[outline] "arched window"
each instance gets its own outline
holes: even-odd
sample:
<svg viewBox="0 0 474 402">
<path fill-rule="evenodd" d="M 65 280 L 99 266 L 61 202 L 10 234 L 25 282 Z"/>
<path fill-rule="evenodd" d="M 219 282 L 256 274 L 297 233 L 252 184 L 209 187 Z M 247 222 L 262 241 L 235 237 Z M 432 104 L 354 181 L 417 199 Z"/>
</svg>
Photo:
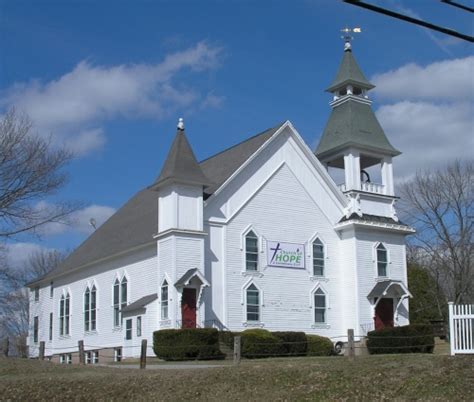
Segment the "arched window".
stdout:
<svg viewBox="0 0 474 402">
<path fill-rule="evenodd" d="M 117 278 L 114 283 L 113 294 L 114 318 L 114 325 L 115 327 L 120 326 L 120 283 L 118 279 L 119 278 Z"/>
<path fill-rule="evenodd" d="M 90 309 L 91 305 L 90 300 L 91 293 L 89 287 L 87 287 L 84 296 L 84 328 L 85 332 L 90 331 Z"/>
<path fill-rule="evenodd" d="M 325 323 L 326 321 L 326 296 L 324 292 L 321 288 L 319 288 L 315 291 L 314 296 L 314 317 L 315 323 Z"/>
<path fill-rule="evenodd" d="M 379 277 L 386 277 L 387 275 L 388 255 L 387 250 L 383 244 L 379 244 L 377 247 L 376 251 L 377 255 L 377 273 Z"/>
<path fill-rule="evenodd" d="M 246 317 L 247 321 L 260 321 L 260 293 L 257 287 L 253 283 L 246 290 Z"/>
<path fill-rule="evenodd" d="M 69 335 L 70 331 L 70 296 L 68 292 L 66 295 L 62 294 L 60 301 L 60 315 L 59 313 L 60 321 L 60 335 L 62 336 Z"/>
<path fill-rule="evenodd" d="M 117 277 L 114 283 L 113 295 L 114 315 L 114 326 L 117 327 L 121 326 L 122 322 L 121 310 L 127 306 L 128 296 L 128 279 L 124 276 L 120 282 Z"/>
<path fill-rule="evenodd" d="M 245 239 L 245 251 L 246 267 L 246 271 L 258 271 L 258 238 L 254 232 L 251 231 L 246 234 Z"/>
<path fill-rule="evenodd" d="M 168 297 L 168 283 L 165 279 L 161 287 L 161 318 L 162 320 L 166 320 L 169 318 L 168 307 L 169 302 Z"/>
<path fill-rule="evenodd" d="M 313 275 L 316 276 L 324 276 L 324 246 L 323 244 L 319 238 L 317 238 L 313 243 Z"/>
</svg>

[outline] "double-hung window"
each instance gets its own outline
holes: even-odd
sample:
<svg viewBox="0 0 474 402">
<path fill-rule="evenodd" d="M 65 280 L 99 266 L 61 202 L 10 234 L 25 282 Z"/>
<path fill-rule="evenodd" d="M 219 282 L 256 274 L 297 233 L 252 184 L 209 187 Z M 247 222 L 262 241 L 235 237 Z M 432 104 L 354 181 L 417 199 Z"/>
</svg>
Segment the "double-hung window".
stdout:
<svg viewBox="0 0 474 402">
<path fill-rule="evenodd" d="M 96 288 L 94 284 L 90 290 L 87 286 L 84 298 L 84 327 L 85 331 L 96 331 Z"/>
<path fill-rule="evenodd" d="M 377 247 L 376 251 L 377 255 L 377 275 L 380 277 L 385 277 L 387 276 L 388 256 L 387 250 L 383 244 L 379 244 Z"/>
<path fill-rule="evenodd" d="M 315 323 L 325 323 L 326 321 L 326 296 L 323 290 L 319 288 L 315 291 L 314 296 L 314 319 Z"/>
<path fill-rule="evenodd" d="M 126 323 L 126 327 L 125 338 L 127 340 L 131 340 L 132 338 L 132 319 L 127 319 L 125 325 Z"/>
<path fill-rule="evenodd" d="M 258 271 L 258 238 L 254 232 L 250 230 L 245 237 L 245 251 L 246 271 Z"/>
<path fill-rule="evenodd" d="M 161 290 L 161 320 L 166 320 L 169 318 L 168 311 L 168 306 L 169 302 L 168 297 L 168 284 L 166 280 L 162 283 Z"/>
<path fill-rule="evenodd" d="M 260 321 L 260 293 L 257 287 L 253 283 L 246 290 L 246 317 L 247 321 Z"/>
<path fill-rule="evenodd" d="M 320 239 L 318 237 L 313 243 L 313 275 L 316 276 L 324 276 L 324 246 Z"/>
<path fill-rule="evenodd" d="M 137 337 L 141 337 L 142 335 L 142 317 L 140 316 L 138 316 L 136 320 L 136 325 Z"/>
<path fill-rule="evenodd" d="M 62 295 L 60 301 L 60 335 L 62 336 L 69 335 L 70 327 L 70 297 L 68 292 L 66 295 Z"/>
<path fill-rule="evenodd" d="M 121 326 L 121 310 L 127 306 L 128 294 L 128 282 L 126 277 L 123 277 L 121 281 L 118 280 L 118 278 L 115 280 L 113 290 L 113 298 L 114 320 L 114 326 L 117 327 Z M 95 311 L 94 316 L 95 318 Z"/>
<path fill-rule="evenodd" d="M 50 313 L 49 322 L 49 340 L 52 341 L 53 337 L 53 313 Z"/>
<path fill-rule="evenodd" d="M 34 343 L 36 343 L 38 342 L 39 332 L 39 318 L 40 317 L 36 316 L 34 318 L 34 322 L 33 339 Z"/>
</svg>

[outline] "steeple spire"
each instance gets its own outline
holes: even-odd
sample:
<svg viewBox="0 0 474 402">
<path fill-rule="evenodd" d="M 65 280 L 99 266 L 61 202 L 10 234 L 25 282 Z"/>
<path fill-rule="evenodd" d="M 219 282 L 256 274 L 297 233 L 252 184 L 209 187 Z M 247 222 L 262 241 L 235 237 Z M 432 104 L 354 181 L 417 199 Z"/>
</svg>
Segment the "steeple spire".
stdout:
<svg viewBox="0 0 474 402">
<path fill-rule="evenodd" d="M 201 185 L 205 188 L 211 184 L 202 171 L 197 161 L 185 134 L 184 125 L 184 120 L 180 118 L 177 125 L 177 132 L 159 176 L 152 187 L 155 189 L 162 186 L 167 183 L 176 182 L 187 184 Z"/>
</svg>

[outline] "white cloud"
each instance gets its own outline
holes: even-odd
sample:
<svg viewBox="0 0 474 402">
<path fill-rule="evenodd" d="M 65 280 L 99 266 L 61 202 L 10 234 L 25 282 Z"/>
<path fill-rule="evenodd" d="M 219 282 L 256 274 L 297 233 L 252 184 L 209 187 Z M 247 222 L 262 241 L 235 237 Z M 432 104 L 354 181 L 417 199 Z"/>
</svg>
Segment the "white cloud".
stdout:
<svg viewBox="0 0 474 402">
<path fill-rule="evenodd" d="M 394 104 L 381 106 L 377 111 L 377 116 L 388 137 L 394 146 L 402 151 L 402 155 L 395 158 L 395 176 L 399 179 L 408 178 L 421 169 L 436 169 L 457 158 L 462 159 L 472 158 L 472 151 L 474 147 L 474 111 L 473 104 L 469 103 L 437 104 L 426 102 L 403 101 Z"/>
<path fill-rule="evenodd" d="M 15 105 L 19 109 L 27 113 L 33 121 L 39 133 L 52 134 L 54 139 L 67 144 L 78 154 L 84 154 L 102 146 L 106 139 L 102 125 L 105 121 L 120 116 L 130 118 L 142 117 L 163 118 L 178 108 L 188 107 L 204 98 L 196 90 L 187 86 L 182 73 L 188 71 L 201 72 L 218 67 L 221 49 L 210 45 L 202 41 L 194 47 L 167 55 L 161 63 L 153 64 L 132 64 L 112 66 L 98 66 L 82 60 L 73 70 L 50 82 L 42 82 L 35 80 L 25 83 L 18 83 L 7 89 L 3 95 L 3 106 Z"/>
<path fill-rule="evenodd" d="M 62 234 L 68 232 L 74 232 L 88 235 L 95 231 L 90 222 L 91 218 L 95 220 L 96 229 L 100 226 L 115 212 L 114 208 L 108 206 L 92 205 L 77 211 L 70 215 L 64 223 L 55 222 L 46 224 L 38 230 L 41 235 L 48 236 Z"/>
<path fill-rule="evenodd" d="M 43 250 L 51 250 L 34 243 L 24 242 L 20 242 L 18 243 L 12 243 L 5 245 L 6 258 L 8 266 L 14 269 L 21 269 L 28 262 L 31 255 L 35 253 L 39 252 Z"/>
<path fill-rule="evenodd" d="M 474 56 L 458 59 L 450 59 L 433 63 L 424 67 L 418 65 L 414 63 L 407 64 L 397 69 L 373 76 L 371 81 L 378 87 L 373 91 L 378 95 L 384 98 L 399 99 L 434 99 L 449 100 L 472 99 L 474 92 Z"/>
</svg>

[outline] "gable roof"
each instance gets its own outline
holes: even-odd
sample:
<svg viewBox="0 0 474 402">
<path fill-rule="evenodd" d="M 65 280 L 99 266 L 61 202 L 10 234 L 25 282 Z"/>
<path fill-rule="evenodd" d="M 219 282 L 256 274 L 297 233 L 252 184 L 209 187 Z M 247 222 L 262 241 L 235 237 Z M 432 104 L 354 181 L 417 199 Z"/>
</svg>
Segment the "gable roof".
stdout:
<svg viewBox="0 0 474 402">
<path fill-rule="evenodd" d="M 348 100 L 333 108 L 328 121 L 326 125 L 315 153 L 319 159 L 346 146 L 353 145 L 395 156 L 401 153 L 391 145 L 384 132 L 374 113 L 369 105 L 355 100 Z"/>
<path fill-rule="evenodd" d="M 351 49 L 345 51 L 338 71 L 335 78 L 332 83 L 330 87 L 325 90 L 328 92 L 333 92 L 339 88 L 345 86 L 349 84 L 354 84 L 364 88 L 369 89 L 375 88 L 375 86 L 368 81 L 365 77 L 357 63 L 353 55 Z"/>
<path fill-rule="evenodd" d="M 178 129 L 177 133 L 170 149 L 159 176 L 152 186 L 155 190 L 156 189 L 166 183 L 173 182 L 177 182 L 193 184 L 199 184 L 204 186 L 208 186 L 211 184 L 209 180 L 204 174 L 197 161 L 183 129 Z"/>
<path fill-rule="evenodd" d="M 120 208 L 104 223 L 98 228 L 55 269 L 44 276 L 26 285 L 32 286 L 40 282 L 47 281 L 73 270 L 112 256 L 121 254 L 128 251 L 154 242 L 153 237 L 156 233 L 158 223 L 157 192 L 150 188 L 145 188 L 137 193 L 125 204 Z M 284 123 L 262 132 L 207 159 L 203 160 L 199 165 L 204 175 L 212 184 L 204 191 L 209 195 L 219 188 L 241 165 L 265 143 Z"/>
</svg>

